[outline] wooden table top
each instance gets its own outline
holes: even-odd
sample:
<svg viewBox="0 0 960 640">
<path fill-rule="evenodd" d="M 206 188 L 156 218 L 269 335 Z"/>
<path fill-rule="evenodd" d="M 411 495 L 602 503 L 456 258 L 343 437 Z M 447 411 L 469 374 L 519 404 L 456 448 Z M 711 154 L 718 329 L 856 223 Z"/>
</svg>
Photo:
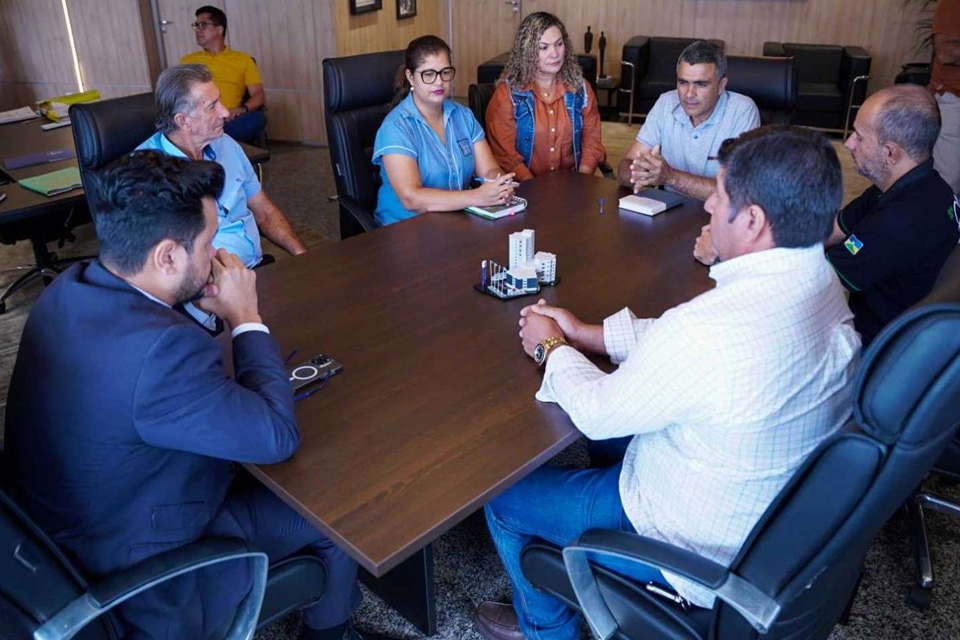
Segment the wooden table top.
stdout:
<svg viewBox="0 0 960 640">
<path fill-rule="evenodd" d="M 59 150 L 65 148 L 76 150 L 71 125 L 45 131 L 39 127 L 47 123 L 46 119 L 37 118 L 32 120 L 0 125 L 0 172 L 0 183 L 4 173 L 15 181 L 71 167 L 76 167 L 78 163 L 76 158 L 7 171 L 3 162 L 7 159 L 38 152 Z M 0 203 L 0 223 L 6 223 L 47 213 L 53 210 L 69 209 L 72 205 L 85 204 L 84 190 L 79 188 L 50 198 L 14 184 L 0 184 L 0 191 L 7 193 L 7 198 Z M 252 163 L 265 162 L 270 158 L 269 151 L 240 142 L 241 146 Z"/>
<path fill-rule="evenodd" d="M 521 307 L 536 301 L 536 296 L 503 301 L 473 291 L 482 258 L 508 263 L 508 233 L 534 228 L 536 249 L 557 254 L 559 286 L 541 292 L 548 302 L 569 308 L 585 321 L 596 322 L 628 305 L 640 316 L 652 317 L 712 287 L 707 270 L 692 259 L 693 244 L 707 218 L 698 200 L 652 218 L 616 209 L 617 198 L 627 192 L 611 180 L 568 173 L 534 179 L 517 189 L 530 202 L 526 212 L 496 222 L 461 213 L 428 214 L 287 260 L 258 271 L 260 311 L 284 354 L 297 347 L 299 362 L 321 352 L 343 362 L 345 370 L 322 391 L 296 403 L 303 444 L 291 461 L 247 468 L 373 574 L 382 575 L 577 439 L 579 434 L 560 407 L 535 401 L 542 374 L 521 349 L 517 324 Z M 598 214 L 599 197 L 605 197 L 605 214 Z"/>
</svg>

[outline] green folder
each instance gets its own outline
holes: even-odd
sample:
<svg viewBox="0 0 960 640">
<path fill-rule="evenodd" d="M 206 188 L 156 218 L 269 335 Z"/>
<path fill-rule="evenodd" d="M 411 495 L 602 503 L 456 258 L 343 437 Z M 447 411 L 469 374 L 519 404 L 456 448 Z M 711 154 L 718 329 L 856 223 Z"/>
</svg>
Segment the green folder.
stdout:
<svg viewBox="0 0 960 640">
<path fill-rule="evenodd" d="M 65 193 L 77 188 L 82 188 L 82 183 L 78 167 L 68 168 L 24 179 L 18 181 L 22 187 L 49 197 Z"/>
</svg>

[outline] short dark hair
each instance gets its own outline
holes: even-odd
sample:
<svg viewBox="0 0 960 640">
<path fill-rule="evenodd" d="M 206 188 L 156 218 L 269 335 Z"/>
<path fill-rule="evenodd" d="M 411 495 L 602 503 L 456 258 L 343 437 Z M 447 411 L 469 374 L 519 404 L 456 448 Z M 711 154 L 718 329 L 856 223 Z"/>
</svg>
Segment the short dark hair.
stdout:
<svg viewBox="0 0 960 640">
<path fill-rule="evenodd" d="M 227 29 L 227 19 L 226 14 L 222 10 L 215 6 L 205 5 L 196 10 L 195 15 L 198 18 L 201 14 L 208 13 L 211 17 L 211 21 L 214 25 L 223 27 L 225 36 Z"/>
<path fill-rule="evenodd" d="M 224 183 L 224 170 L 218 163 L 207 161 L 193 161 L 154 151 L 137 151 L 116 160 L 95 175 L 98 205 L 94 221 L 102 261 L 123 275 L 132 275 L 142 271 L 151 250 L 162 240 L 171 239 L 182 245 L 189 252 L 193 252 L 193 243 L 205 226 L 202 201 L 204 197 L 218 198 Z"/>
<path fill-rule="evenodd" d="M 690 65 L 703 64 L 714 64 L 716 76 L 719 79 L 725 78 L 727 71 L 727 60 L 723 48 L 717 44 L 706 41 L 700 40 L 690 44 L 683 49 L 678 59 L 677 68 L 681 62 L 685 62 Z"/>
<path fill-rule="evenodd" d="M 157 109 L 156 128 L 165 134 L 169 134 L 177 130 L 177 125 L 174 118 L 177 113 L 187 113 L 192 112 L 196 105 L 191 93 L 192 88 L 195 84 L 212 82 L 214 77 L 207 66 L 200 64 L 187 64 L 171 67 L 162 72 L 157 80 L 155 92 L 155 100 Z"/>
<path fill-rule="evenodd" d="M 731 222 L 743 208 L 752 204 L 762 207 L 771 226 L 774 242 L 778 247 L 789 248 L 807 247 L 826 241 L 833 229 L 833 222 L 839 210 L 843 194 L 840 162 L 830 142 L 821 134 L 811 130 L 782 125 L 769 125 L 741 134 L 738 138 L 725 140 L 719 151 L 719 162 L 724 171 L 723 185 L 731 200 Z"/>
<path fill-rule="evenodd" d="M 921 162 L 927 160 L 932 154 L 934 145 L 939 136 L 941 125 L 939 108 L 931 93 L 925 87 L 911 84 L 902 84 L 889 87 L 878 92 L 884 99 L 875 118 L 875 127 L 879 144 L 882 145 L 889 141 L 899 145 L 914 161 Z"/>
</svg>

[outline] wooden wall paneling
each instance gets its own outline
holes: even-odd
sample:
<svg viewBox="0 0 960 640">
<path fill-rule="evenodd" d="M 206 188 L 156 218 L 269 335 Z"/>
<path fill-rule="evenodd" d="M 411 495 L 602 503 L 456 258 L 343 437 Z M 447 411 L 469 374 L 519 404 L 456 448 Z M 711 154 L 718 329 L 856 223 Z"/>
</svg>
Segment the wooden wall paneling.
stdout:
<svg viewBox="0 0 960 640">
<path fill-rule="evenodd" d="M 227 42 L 231 47 L 230 33 L 232 29 L 234 17 L 225 7 L 225 0 L 204 0 L 200 2 L 196 0 L 156 0 L 159 15 L 157 19 L 170 21 L 162 35 L 167 67 L 177 65 L 182 56 L 199 49 L 196 43 L 194 30 L 190 25 L 196 21 L 195 12 L 199 6 L 208 5 L 219 7 L 227 13 L 228 19 L 228 29 Z M 286 3 L 273 3 L 280 6 Z"/>
<path fill-rule="evenodd" d="M 147 51 L 143 36 L 138 6 L 126 0 L 67 0 L 76 47 L 85 89 L 98 89 L 104 99 L 152 91 L 147 59 Z"/>
<path fill-rule="evenodd" d="M 257 0 L 227 0 L 225 9 L 229 22 L 229 42 L 231 47 L 245 51 L 256 58 L 263 78 L 267 99 L 268 136 L 275 139 L 319 143 L 326 141 L 321 102 L 321 59 L 335 53 L 329 1 L 293 0 L 268 5 Z"/>
<path fill-rule="evenodd" d="M 420 36 L 429 34 L 440 35 L 446 31 L 446 7 L 441 9 L 440 4 L 447 0 L 418 0 L 417 15 L 411 18 L 396 20 L 396 0 L 383 0 L 381 10 L 353 16 L 349 14 L 348 0 L 333 0 L 333 7 L 337 45 L 337 56 L 343 56 L 405 48 L 409 41 Z M 457 2 L 457 9 L 461 3 Z"/>
<path fill-rule="evenodd" d="M 903 6 L 903 0 L 702 0 L 597 0 L 590 2 L 575 0 L 523 0 L 523 15 L 542 10 L 554 13 L 563 20 L 578 52 L 582 50 L 582 36 L 589 24 L 595 35 L 592 53 L 596 54 L 600 32 L 605 31 L 608 43 L 605 70 L 616 75 L 623 44 L 634 35 L 680 36 L 724 39 L 730 53 L 760 55 L 764 40 L 855 45 L 864 47 L 873 57 L 871 91 L 891 84 L 902 63 L 930 56 L 929 52 L 916 54 L 914 26 L 920 15 L 917 5 Z M 468 72 L 457 74 L 456 95 L 465 97 L 468 84 L 475 81 L 475 64 L 507 49 L 476 26 L 496 19 L 501 3 L 488 4 L 477 2 L 467 6 L 455 2 L 454 27 L 458 66 Z"/>
<path fill-rule="evenodd" d="M 18 108 L 44 98 L 78 90 L 63 10 L 59 0 L 1 0 L 0 5 L 0 109 Z"/>
<path fill-rule="evenodd" d="M 475 0 L 471 2 L 454 2 L 454 61 L 458 70 L 454 85 L 454 94 L 459 97 L 466 97 L 469 85 L 476 82 L 476 69 L 481 62 L 511 49 L 521 20 L 521 14 L 514 14 L 509 3 L 504 0 Z M 523 2 L 524 7 L 538 3 Z"/>
</svg>

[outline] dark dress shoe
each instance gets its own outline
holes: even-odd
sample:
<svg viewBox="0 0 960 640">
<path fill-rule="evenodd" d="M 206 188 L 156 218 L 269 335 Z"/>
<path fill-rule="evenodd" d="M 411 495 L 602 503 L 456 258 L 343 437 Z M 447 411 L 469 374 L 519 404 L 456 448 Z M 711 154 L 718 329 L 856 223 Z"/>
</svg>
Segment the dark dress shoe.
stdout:
<svg viewBox="0 0 960 640">
<path fill-rule="evenodd" d="M 516 613 L 512 605 L 487 601 L 480 604 L 474 612 L 473 619 L 476 630 L 487 640 L 526 640 L 525 636 L 520 629 Z"/>
</svg>

